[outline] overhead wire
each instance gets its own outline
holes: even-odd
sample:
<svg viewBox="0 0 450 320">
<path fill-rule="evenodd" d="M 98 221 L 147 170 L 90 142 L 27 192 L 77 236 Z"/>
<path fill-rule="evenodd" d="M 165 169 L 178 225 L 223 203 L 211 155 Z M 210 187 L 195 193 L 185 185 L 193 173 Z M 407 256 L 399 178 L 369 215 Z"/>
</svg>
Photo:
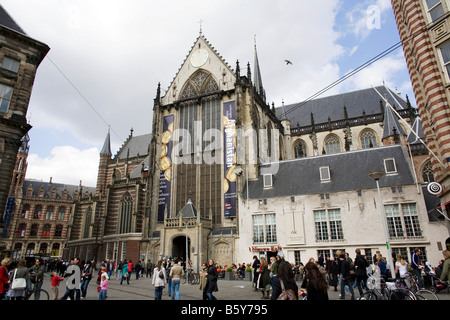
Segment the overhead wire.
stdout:
<svg viewBox="0 0 450 320">
<path fill-rule="evenodd" d="M 293 112 L 310 101 L 314 99 L 356 74 L 374 63 L 384 57 L 401 47 L 402 47 L 402 41 L 400 41 L 385 50 L 369 60 L 364 63 L 355 69 L 351 71 L 332 83 L 317 92 L 298 104 L 294 104 L 288 111 L 284 110 L 277 118 L 279 118 Z M 430 22 L 404 40 L 405 43 L 409 41 L 417 34 L 423 29 L 428 27 L 434 23 Z"/>
<path fill-rule="evenodd" d="M 105 119 L 95 108 L 90 102 L 77 87 L 61 69 L 56 64 L 48 55 L 47 58 L 52 64 L 61 74 L 68 82 L 72 87 L 80 96 L 90 107 L 99 117 L 108 127 L 110 131 L 112 131 L 120 141 L 123 141 L 119 135 L 111 128 L 111 126 Z"/>
</svg>

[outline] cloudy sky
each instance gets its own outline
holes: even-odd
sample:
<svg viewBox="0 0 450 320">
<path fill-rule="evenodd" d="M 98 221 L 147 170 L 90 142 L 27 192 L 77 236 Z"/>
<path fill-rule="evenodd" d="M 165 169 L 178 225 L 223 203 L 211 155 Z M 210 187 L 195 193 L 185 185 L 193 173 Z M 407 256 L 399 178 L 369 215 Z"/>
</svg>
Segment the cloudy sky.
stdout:
<svg viewBox="0 0 450 320">
<path fill-rule="evenodd" d="M 400 41 L 389 0 L 368 0 L 364 1 L 342 0 L 244 0 L 167 0 L 163 1 L 145 0 L 2 0 L 2 5 L 29 36 L 47 44 L 51 49 L 38 70 L 27 115 L 32 126 L 27 178 L 48 181 L 51 176 L 54 182 L 71 184 L 96 185 L 99 154 L 110 126 L 112 150 L 114 155 L 134 128 L 134 135 L 151 133 L 152 109 L 158 81 L 163 89 L 167 89 L 199 34 L 201 24 L 204 36 L 234 69 L 237 60 L 244 66 L 249 62 L 253 65 L 255 35 L 263 83 L 268 101 L 276 105 L 296 103 L 308 98 Z M 324 94 L 329 95 L 375 86 L 383 83 L 415 101 L 401 47 Z M 292 61 L 293 65 L 286 65 L 284 59 Z"/>
</svg>

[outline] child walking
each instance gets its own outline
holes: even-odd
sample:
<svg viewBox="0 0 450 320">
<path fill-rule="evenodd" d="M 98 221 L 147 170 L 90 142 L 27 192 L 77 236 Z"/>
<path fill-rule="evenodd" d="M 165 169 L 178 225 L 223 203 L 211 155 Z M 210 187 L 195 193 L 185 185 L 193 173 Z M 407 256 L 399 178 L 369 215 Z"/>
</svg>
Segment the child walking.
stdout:
<svg viewBox="0 0 450 320">
<path fill-rule="evenodd" d="M 59 283 L 65 279 L 60 277 L 55 273 L 57 272 L 52 272 L 51 275 L 50 279 L 51 281 L 51 288 L 53 292 L 53 300 L 58 300 L 58 296 L 59 290 L 58 291 L 59 285 Z"/>
<path fill-rule="evenodd" d="M 100 290 L 99 295 L 99 300 L 106 300 L 107 291 L 108 285 L 108 278 L 105 272 L 101 276 Z"/>
</svg>

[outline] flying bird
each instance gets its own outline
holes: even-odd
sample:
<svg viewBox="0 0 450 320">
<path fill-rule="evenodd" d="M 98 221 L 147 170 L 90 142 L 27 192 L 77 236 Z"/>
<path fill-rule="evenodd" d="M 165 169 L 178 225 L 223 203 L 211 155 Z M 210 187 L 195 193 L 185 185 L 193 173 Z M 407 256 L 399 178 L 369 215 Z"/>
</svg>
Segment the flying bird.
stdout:
<svg viewBox="0 0 450 320">
<path fill-rule="evenodd" d="M 292 62 L 289 60 L 283 60 L 286 62 L 286 66 L 287 65 L 291 64 L 292 66 Z"/>
</svg>

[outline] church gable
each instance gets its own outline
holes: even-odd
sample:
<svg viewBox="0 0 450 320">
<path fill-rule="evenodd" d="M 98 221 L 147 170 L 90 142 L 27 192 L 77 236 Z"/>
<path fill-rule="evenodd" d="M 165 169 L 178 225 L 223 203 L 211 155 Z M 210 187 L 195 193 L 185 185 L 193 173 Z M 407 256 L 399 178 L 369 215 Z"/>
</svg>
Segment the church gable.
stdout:
<svg viewBox="0 0 450 320">
<path fill-rule="evenodd" d="M 167 91 L 165 96 L 161 98 L 163 106 L 165 105 L 194 96 L 199 95 L 203 92 L 225 91 L 233 89 L 236 79 L 234 71 L 228 64 L 209 43 L 202 34 L 197 39 Z"/>
</svg>

